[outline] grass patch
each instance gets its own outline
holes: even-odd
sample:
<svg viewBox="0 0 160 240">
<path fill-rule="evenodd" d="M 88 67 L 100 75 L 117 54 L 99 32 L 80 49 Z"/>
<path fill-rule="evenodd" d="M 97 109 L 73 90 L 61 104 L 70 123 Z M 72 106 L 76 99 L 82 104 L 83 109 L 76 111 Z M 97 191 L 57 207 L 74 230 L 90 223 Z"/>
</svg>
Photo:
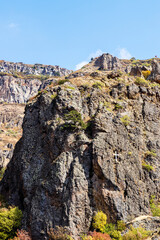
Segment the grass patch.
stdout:
<svg viewBox="0 0 160 240">
<path fill-rule="evenodd" d="M 71 82 L 67 79 L 63 79 L 65 80 L 60 80 L 58 81 L 58 85 L 62 85 L 66 82 Z"/>
<path fill-rule="evenodd" d="M 141 227 L 136 228 L 135 229 L 132 225 L 130 229 L 126 234 L 123 235 L 122 239 L 125 240 L 141 240 L 145 239 L 151 235 L 151 231 L 148 231 Z"/>
<path fill-rule="evenodd" d="M 154 167 L 150 165 L 143 161 L 142 164 L 142 168 L 149 172 L 153 171 L 154 169 Z"/>
<path fill-rule="evenodd" d="M 7 168 L 1 168 L 0 171 L 0 182 L 2 180 L 4 173 L 6 169 Z"/>
<path fill-rule="evenodd" d="M 102 90 L 103 84 L 99 82 L 95 83 L 91 86 L 94 88 L 96 88 Z"/>
<path fill-rule="evenodd" d="M 157 155 L 155 151 L 156 150 L 152 150 L 150 151 L 146 151 L 145 155 L 147 156 L 151 156 L 156 157 Z"/>
<path fill-rule="evenodd" d="M 123 109 L 123 106 L 117 103 L 116 105 L 115 103 L 115 110 L 122 109 Z"/>
<path fill-rule="evenodd" d="M 52 99 L 52 100 L 56 98 L 57 97 L 57 93 L 53 94 L 49 97 Z"/>
<path fill-rule="evenodd" d="M 126 126 L 129 125 L 130 121 L 130 117 L 128 115 L 124 115 L 124 116 L 120 118 L 121 122 Z"/>
<path fill-rule="evenodd" d="M 144 86 L 149 86 L 149 82 L 146 80 L 142 78 L 138 77 L 137 77 L 135 82 L 137 85 Z"/>
<path fill-rule="evenodd" d="M 154 194 L 153 196 L 152 194 L 150 201 L 150 206 L 153 216 L 157 216 L 160 217 L 160 202 L 156 203 L 155 198 Z"/>
</svg>

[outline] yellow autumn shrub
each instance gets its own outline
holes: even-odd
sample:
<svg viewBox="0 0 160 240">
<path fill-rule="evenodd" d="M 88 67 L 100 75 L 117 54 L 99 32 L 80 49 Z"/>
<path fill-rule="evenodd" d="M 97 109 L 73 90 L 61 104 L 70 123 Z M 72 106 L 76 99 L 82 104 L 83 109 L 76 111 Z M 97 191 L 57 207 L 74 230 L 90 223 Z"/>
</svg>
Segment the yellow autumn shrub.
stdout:
<svg viewBox="0 0 160 240">
<path fill-rule="evenodd" d="M 102 232 L 104 231 L 106 223 L 107 223 L 107 218 L 106 213 L 105 215 L 102 211 L 98 211 L 97 213 L 93 218 L 93 225 L 92 223 L 93 228 Z"/>
</svg>

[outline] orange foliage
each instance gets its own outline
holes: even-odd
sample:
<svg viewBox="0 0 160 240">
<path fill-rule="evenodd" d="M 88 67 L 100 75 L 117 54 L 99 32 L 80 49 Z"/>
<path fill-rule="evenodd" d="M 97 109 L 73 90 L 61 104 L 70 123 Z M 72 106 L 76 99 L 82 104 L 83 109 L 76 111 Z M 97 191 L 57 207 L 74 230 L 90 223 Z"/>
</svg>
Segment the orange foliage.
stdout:
<svg viewBox="0 0 160 240">
<path fill-rule="evenodd" d="M 15 238 L 12 240 L 32 240 L 30 236 L 29 237 L 29 233 L 24 230 L 17 230 L 17 234 L 16 232 L 17 237 L 13 237 Z"/>
<path fill-rule="evenodd" d="M 106 233 L 104 233 L 93 231 L 95 232 L 89 232 L 89 234 L 93 239 L 94 240 L 111 240 L 110 236 Z"/>
</svg>

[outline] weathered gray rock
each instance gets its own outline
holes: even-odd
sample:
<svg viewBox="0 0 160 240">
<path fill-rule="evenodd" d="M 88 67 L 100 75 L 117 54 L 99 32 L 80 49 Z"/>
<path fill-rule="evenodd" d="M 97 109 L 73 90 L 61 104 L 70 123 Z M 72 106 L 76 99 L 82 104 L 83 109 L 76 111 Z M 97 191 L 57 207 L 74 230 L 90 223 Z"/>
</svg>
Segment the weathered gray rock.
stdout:
<svg viewBox="0 0 160 240">
<path fill-rule="evenodd" d="M 2 168 L 6 168 L 7 165 L 11 159 L 13 155 L 13 149 L 7 150 L 1 150 L 0 148 L 0 170 Z"/>
<path fill-rule="evenodd" d="M 38 91 L 41 84 L 41 81 L 36 79 L 28 80 L 23 79 L 15 78 L 11 76 L 1 76 L 0 79 L 0 98 L 1 102 L 14 103 L 26 103 L 29 98 L 37 94 Z"/>
<path fill-rule="evenodd" d="M 23 73 L 27 75 L 41 75 L 58 76 L 64 76 L 69 74 L 73 71 L 63 68 L 60 68 L 60 67 L 56 65 L 57 66 L 46 65 L 40 64 L 28 65 L 30 64 L 25 64 L 21 62 L 18 63 L 8 62 L 2 60 L 1 62 L 0 60 L 0 72 L 11 73 L 9 74 Z"/>
<path fill-rule="evenodd" d="M 129 230 L 130 226 L 133 226 L 135 228 L 141 227 L 149 231 L 151 231 L 151 236 L 147 239 L 152 240 L 159 240 L 160 238 L 160 217 L 154 217 L 147 215 L 145 215 L 143 216 L 138 217 L 131 221 L 132 222 L 127 223 L 127 227 Z"/>
<path fill-rule="evenodd" d="M 142 71 L 141 67 L 137 66 L 133 67 L 132 66 L 130 73 L 128 73 L 132 76 L 143 77 Z"/>
<path fill-rule="evenodd" d="M 107 214 L 108 220 L 114 222 L 118 219 L 122 219 L 127 222 L 130 218 L 151 214 L 149 202 L 151 195 L 155 195 L 158 200 L 160 196 L 160 107 L 160 91 L 155 88 L 146 92 L 134 84 L 128 87 L 123 84 L 118 84 L 114 88 L 117 92 L 117 98 L 123 98 L 123 109 L 109 111 L 106 102 L 112 104 L 110 94 L 94 88 L 85 88 L 80 92 L 78 88 L 67 82 L 65 84 L 54 88 L 48 88 L 48 92 L 40 95 L 26 106 L 25 115 L 23 123 L 23 135 L 15 148 L 13 157 L 8 166 L 0 186 L 0 193 L 4 195 L 11 204 L 18 205 L 23 211 L 23 228 L 31 230 L 33 240 L 42 240 L 48 239 L 47 230 L 58 225 L 67 226 L 75 238 L 84 232 L 88 231 L 91 225 L 93 215 L 96 210 L 102 210 Z M 86 130 L 82 129 L 81 121 L 77 119 L 76 123 L 70 119 L 64 117 L 73 110 L 81 113 L 82 119 L 90 119 L 92 123 Z M 148 171 L 142 163 L 153 166 L 153 170 Z M 154 150 L 156 155 L 148 154 Z"/>
<path fill-rule="evenodd" d="M 160 64 L 155 60 L 153 60 L 152 63 L 152 71 L 150 76 L 149 77 L 150 80 L 160 83 Z"/>
<path fill-rule="evenodd" d="M 95 66 L 97 66 L 100 68 L 98 69 L 105 70 L 119 70 L 121 69 L 121 65 L 120 61 L 117 57 L 113 57 L 113 56 L 107 53 L 108 54 L 103 54 L 102 56 L 98 57 L 96 61 L 95 62 Z"/>
</svg>

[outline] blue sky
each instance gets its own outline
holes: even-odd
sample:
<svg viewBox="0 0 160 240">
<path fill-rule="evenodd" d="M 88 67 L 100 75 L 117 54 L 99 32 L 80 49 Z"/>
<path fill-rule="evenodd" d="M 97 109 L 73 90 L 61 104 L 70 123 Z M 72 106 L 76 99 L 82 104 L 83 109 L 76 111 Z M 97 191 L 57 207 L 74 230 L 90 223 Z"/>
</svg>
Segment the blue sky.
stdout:
<svg viewBox="0 0 160 240">
<path fill-rule="evenodd" d="M 6 0 L 1 2 L 0 27 L 1 31 L 0 36 L 0 59 L 16 62 L 32 63 L 39 63 L 57 65 L 71 69 L 77 68 L 89 61 L 92 56 L 94 57 L 104 52 L 108 52 L 118 57 L 125 58 L 135 57 L 138 59 L 146 59 L 156 56 L 160 57 L 160 4 L 160 0 L 68 0 Z"/>
</svg>

